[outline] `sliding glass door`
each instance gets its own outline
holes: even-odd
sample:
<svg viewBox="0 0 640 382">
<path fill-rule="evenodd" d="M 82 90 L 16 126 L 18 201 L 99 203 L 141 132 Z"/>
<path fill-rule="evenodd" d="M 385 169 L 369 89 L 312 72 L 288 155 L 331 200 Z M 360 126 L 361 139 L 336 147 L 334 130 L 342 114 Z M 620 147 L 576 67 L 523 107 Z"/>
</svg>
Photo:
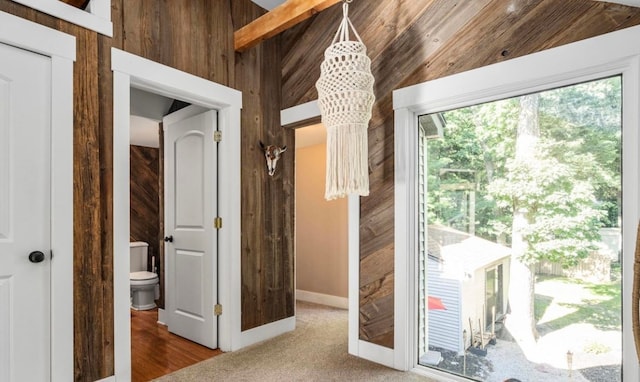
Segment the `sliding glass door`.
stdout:
<svg viewBox="0 0 640 382">
<path fill-rule="evenodd" d="M 622 351 L 621 245 L 622 177 L 622 77 L 618 75 L 446 111 L 417 116 L 418 156 L 417 170 L 418 228 L 418 364 L 479 381 L 500 381 L 515 378 L 525 381 L 621 381 Z"/>
<path fill-rule="evenodd" d="M 499 382 L 513 378 L 522 381 L 640 381 L 640 370 L 632 326 L 633 267 L 640 203 L 640 46 L 628 42 L 640 40 L 640 27 L 635 27 L 394 91 L 395 251 L 395 366 L 438 378 Z"/>
</svg>

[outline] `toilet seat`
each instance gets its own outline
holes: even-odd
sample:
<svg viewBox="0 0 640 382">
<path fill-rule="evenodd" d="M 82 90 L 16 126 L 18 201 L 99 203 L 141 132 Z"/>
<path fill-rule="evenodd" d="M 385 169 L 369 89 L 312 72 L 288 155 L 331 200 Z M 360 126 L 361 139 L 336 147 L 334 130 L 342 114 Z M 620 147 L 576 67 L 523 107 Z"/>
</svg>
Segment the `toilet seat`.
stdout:
<svg viewBox="0 0 640 382">
<path fill-rule="evenodd" d="M 154 284 L 158 282 L 158 276 L 156 273 L 145 271 L 141 271 L 137 272 L 130 272 L 130 279 L 131 285 L 135 285 Z"/>
</svg>

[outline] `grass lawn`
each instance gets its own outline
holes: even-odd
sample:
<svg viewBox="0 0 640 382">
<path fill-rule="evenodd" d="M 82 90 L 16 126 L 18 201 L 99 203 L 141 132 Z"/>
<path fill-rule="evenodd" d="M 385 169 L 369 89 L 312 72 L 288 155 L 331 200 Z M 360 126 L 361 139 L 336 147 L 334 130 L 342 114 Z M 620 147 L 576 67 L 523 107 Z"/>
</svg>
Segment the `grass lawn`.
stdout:
<svg viewBox="0 0 640 382">
<path fill-rule="evenodd" d="M 535 317 L 539 326 L 543 325 L 544 331 L 553 331 L 561 329 L 573 324 L 581 323 L 590 324 L 600 330 L 621 330 L 621 284 L 618 277 L 613 277 L 614 281 L 601 284 L 594 284 L 564 277 L 538 276 L 535 288 Z"/>
</svg>

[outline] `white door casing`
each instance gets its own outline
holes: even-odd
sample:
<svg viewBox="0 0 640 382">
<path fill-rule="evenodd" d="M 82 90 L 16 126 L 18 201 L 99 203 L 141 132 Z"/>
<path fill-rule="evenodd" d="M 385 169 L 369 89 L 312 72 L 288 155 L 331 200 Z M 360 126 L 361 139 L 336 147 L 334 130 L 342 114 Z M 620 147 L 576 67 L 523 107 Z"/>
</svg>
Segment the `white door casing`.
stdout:
<svg viewBox="0 0 640 382">
<path fill-rule="evenodd" d="M 0 381 L 50 380 L 50 287 L 51 211 L 50 199 L 51 181 L 50 156 L 51 58 L 0 43 L 0 131 Z M 38 263 L 31 262 L 28 257 L 32 251 L 37 258 L 35 251 L 39 251 Z"/>
<path fill-rule="evenodd" d="M 132 87 L 204 107 L 218 112 L 218 128 L 222 133 L 222 142 L 218 147 L 218 181 L 225 186 L 218 189 L 218 215 L 224 218 L 224 225 L 218 235 L 218 300 L 223 307 L 223 313 L 218 318 L 218 346 L 223 351 L 233 351 L 245 346 L 241 326 L 240 216 L 241 205 L 240 168 L 240 112 L 242 105 L 242 93 L 236 90 L 120 50 L 112 48 L 112 69 L 114 73 L 114 155 L 113 162 L 114 212 L 113 216 L 114 242 L 114 348 L 115 378 L 119 381 L 131 380 L 131 362 L 129 280 L 129 218 L 130 214 L 129 199 L 129 151 L 130 91 Z"/>
<path fill-rule="evenodd" d="M 69 35 L 4 12 L 0 12 L 0 42 L 51 58 L 50 117 L 51 145 L 50 159 L 51 181 L 50 195 L 51 207 L 51 248 L 55 255 L 51 262 L 51 280 L 49 288 L 51 299 L 51 327 L 50 377 L 53 382 L 73 380 L 73 193 L 73 64 L 76 52 L 75 37 Z"/>
<path fill-rule="evenodd" d="M 171 241 L 165 241 L 165 264 L 168 323 L 169 331 L 210 348 L 217 348 L 217 318 L 214 314 L 214 306 L 217 302 L 217 233 L 214 223 L 217 213 L 217 159 L 214 132 L 217 128 L 217 112 L 213 110 L 202 112 L 202 107 L 190 106 L 166 116 L 163 120 L 165 143 L 165 236 L 172 237 Z"/>
</svg>

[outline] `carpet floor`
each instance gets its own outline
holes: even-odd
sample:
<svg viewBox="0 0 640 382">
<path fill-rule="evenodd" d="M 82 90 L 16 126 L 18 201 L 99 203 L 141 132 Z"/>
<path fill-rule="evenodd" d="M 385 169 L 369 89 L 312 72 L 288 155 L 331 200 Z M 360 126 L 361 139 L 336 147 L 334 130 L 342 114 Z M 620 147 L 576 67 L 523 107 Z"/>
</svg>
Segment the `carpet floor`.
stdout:
<svg viewBox="0 0 640 382">
<path fill-rule="evenodd" d="M 407 381 L 426 382 L 434 380 L 408 372 L 402 372 L 349 355 L 347 350 L 348 336 L 348 318 L 347 311 L 298 301 L 296 314 L 297 318 L 295 330 L 277 337 L 235 352 L 226 353 L 196 364 L 160 378 L 155 381 L 275 381 L 282 382 L 289 381 Z"/>
</svg>

